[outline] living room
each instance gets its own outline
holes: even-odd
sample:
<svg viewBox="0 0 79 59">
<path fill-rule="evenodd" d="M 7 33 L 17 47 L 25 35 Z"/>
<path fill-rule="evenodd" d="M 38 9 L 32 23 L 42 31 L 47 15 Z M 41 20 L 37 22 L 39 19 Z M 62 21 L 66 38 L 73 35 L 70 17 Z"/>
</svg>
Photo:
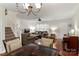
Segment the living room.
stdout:
<svg viewBox="0 0 79 59">
<path fill-rule="evenodd" d="M 37 10 L 34 11 L 34 9 L 32 10 L 33 6 L 35 8 L 34 4 L 36 3 L 29 3 L 30 7 L 31 5 L 31 11 L 28 7 L 28 12 L 27 10 L 22 8 L 22 4 L 24 3 L 0 3 L 0 25 L 1 23 L 0 28 L 0 55 L 7 56 L 78 56 L 78 45 L 79 29 L 79 23 L 78 25 L 79 19 L 78 21 L 79 17 L 79 3 L 40 3 L 41 8 Z M 64 37 L 67 38 L 65 39 L 69 41 L 66 41 L 64 39 Z M 37 11 L 37 13 L 34 12 Z M 72 43 L 73 41 L 73 44 L 70 44 Z M 71 43 L 69 44 L 70 41 Z M 74 41 L 75 40 L 77 41 Z M 73 45 L 75 46 L 72 46 Z M 45 50 L 47 51 L 44 51 Z"/>
</svg>

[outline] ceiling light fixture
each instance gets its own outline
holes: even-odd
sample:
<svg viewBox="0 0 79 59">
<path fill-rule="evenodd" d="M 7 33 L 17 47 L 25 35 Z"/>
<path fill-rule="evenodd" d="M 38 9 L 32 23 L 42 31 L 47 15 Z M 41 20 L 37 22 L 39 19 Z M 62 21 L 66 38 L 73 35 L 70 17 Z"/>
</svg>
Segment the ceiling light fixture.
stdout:
<svg viewBox="0 0 79 59">
<path fill-rule="evenodd" d="M 35 17 L 40 10 L 42 6 L 42 3 L 23 3 L 23 6 L 22 6 L 25 11 L 21 11 L 20 8 L 22 7 L 18 4 L 20 3 L 16 3 L 16 6 L 19 12 L 24 13 L 29 13 L 26 15 L 30 16 L 28 15 L 33 14 Z"/>
<path fill-rule="evenodd" d="M 54 31 L 58 28 L 56 27 L 51 27 L 51 30 Z"/>
</svg>

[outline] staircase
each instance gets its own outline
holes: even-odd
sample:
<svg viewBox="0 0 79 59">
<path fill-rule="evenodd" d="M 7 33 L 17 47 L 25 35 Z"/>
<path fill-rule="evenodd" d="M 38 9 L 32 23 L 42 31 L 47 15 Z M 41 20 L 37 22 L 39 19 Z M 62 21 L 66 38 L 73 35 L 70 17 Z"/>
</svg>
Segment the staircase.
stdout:
<svg viewBox="0 0 79 59">
<path fill-rule="evenodd" d="M 15 38 L 15 36 L 11 28 L 12 27 L 5 27 L 5 40 L 7 40 Z"/>
</svg>

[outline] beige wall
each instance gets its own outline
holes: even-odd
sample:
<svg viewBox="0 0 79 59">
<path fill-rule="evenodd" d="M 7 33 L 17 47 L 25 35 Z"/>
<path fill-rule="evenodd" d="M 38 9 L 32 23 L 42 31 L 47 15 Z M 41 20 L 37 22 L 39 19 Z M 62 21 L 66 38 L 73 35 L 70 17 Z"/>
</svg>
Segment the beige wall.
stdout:
<svg viewBox="0 0 79 59">
<path fill-rule="evenodd" d="M 74 25 L 74 26 L 76 33 L 75 34 L 79 36 L 79 5 L 78 5 L 75 13 L 73 17 L 72 17 Z"/>
<path fill-rule="evenodd" d="M 15 12 L 8 10 L 7 11 L 8 14 L 5 16 L 5 26 L 8 27 L 14 26 L 16 22 L 16 12 Z"/>
<path fill-rule="evenodd" d="M 5 38 L 5 17 L 4 12 L 4 8 L 0 8 L 0 54 L 5 52 L 4 45 L 3 46 L 3 41 Z"/>
</svg>

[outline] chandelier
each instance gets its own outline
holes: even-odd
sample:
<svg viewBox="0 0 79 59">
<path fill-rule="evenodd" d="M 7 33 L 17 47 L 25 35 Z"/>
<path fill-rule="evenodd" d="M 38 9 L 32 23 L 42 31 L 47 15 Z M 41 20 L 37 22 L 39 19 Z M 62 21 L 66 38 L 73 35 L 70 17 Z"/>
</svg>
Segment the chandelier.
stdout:
<svg viewBox="0 0 79 59">
<path fill-rule="evenodd" d="M 32 14 L 35 16 L 37 15 L 37 12 L 38 14 L 42 6 L 42 3 L 23 3 L 22 6 L 24 11 L 21 11 L 20 9 L 21 5 L 20 7 L 19 3 L 16 3 L 16 7 L 19 12 L 23 13 L 27 13 L 28 17 L 31 13 Z"/>
</svg>

